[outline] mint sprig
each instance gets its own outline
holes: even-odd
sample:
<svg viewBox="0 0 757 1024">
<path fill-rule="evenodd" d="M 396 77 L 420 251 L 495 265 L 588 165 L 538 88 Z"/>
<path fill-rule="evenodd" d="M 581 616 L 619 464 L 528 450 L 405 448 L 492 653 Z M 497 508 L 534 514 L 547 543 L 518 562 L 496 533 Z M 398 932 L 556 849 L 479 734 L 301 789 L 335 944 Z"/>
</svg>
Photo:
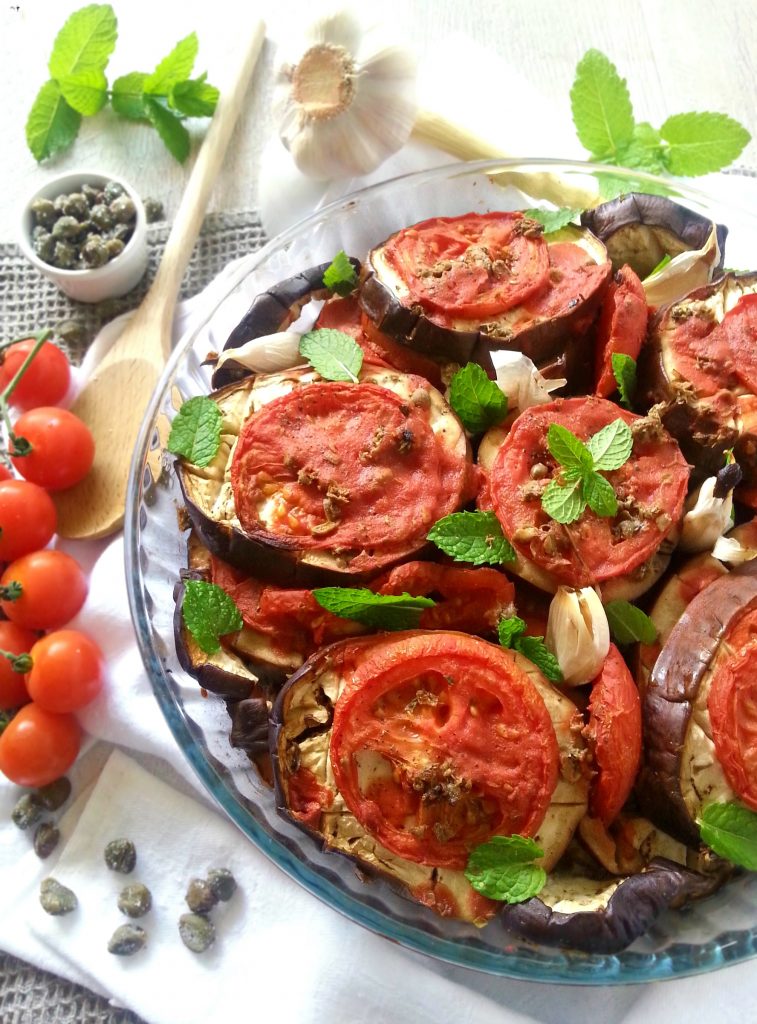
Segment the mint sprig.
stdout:
<svg viewBox="0 0 757 1024">
<path fill-rule="evenodd" d="M 313 590 L 313 595 L 319 605 L 336 616 L 356 621 L 373 628 L 393 631 L 415 628 L 419 625 L 420 617 L 425 609 L 435 606 L 435 601 L 427 597 L 414 597 L 406 593 L 399 595 L 379 595 L 368 589 L 335 587 L 326 587 Z"/>
<path fill-rule="evenodd" d="M 358 282 L 357 272 L 345 252 L 341 249 L 323 274 L 323 283 L 325 287 L 343 297 L 349 295 L 355 288 Z"/>
<path fill-rule="evenodd" d="M 214 584 L 198 580 L 187 580 L 184 585 L 184 595 L 182 605 L 182 617 L 187 628 L 201 649 L 208 654 L 213 654 L 221 648 L 220 637 L 242 629 L 243 621 L 240 611 L 231 597 L 220 587 Z"/>
<path fill-rule="evenodd" d="M 502 648 L 513 649 L 535 664 L 546 678 L 552 682 L 562 682 L 563 676 L 557 658 L 547 648 L 542 636 L 525 636 L 526 622 L 517 616 L 500 619 L 498 626 L 498 637 Z"/>
<path fill-rule="evenodd" d="M 475 890 L 488 898 L 511 904 L 523 902 L 538 894 L 544 886 L 547 877 L 545 870 L 533 862 L 544 855 L 543 850 L 531 839 L 517 835 L 509 836 L 495 836 L 485 843 L 478 845 L 470 853 L 465 870 L 465 876 Z"/>
<path fill-rule="evenodd" d="M 478 364 L 468 363 L 454 374 L 450 382 L 449 404 L 470 434 L 478 434 L 501 422 L 507 416 L 508 402 L 506 396 L 495 381 L 490 380 L 486 373 Z"/>
<path fill-rule="evenodd" d="M 620 397 L 620 404 L 625 408 L 631 410 L 637 386 L 637 367 L 636 362 L 631 356 L 621 353 L 611 353 L 611 364 Z"/>
<path fill-rule="evenodd" d="M 623 420 L 618 419 L 604 427 L 584 443 L 565 427 L 555 423 L 550 424 L 547 434 L 548 447 L 553 457 L 562 468 L 562 472 L 552 479 L 544 490 L 541 500 L 543 510 L 556 521 L 566 525 L 578 519 L 588 505 L 598 516 L 611 517 L 617 513 L 617 500 L 611 484 L 599 473 L 619 469 L 630 457 L 633 445 L 633 438 L 630 428 Z"/>
<path fill-rule="evenodd" d="M 359 374 L 363 361 L 363 351 L 351 336 L 341 331 L 329 328 L 311 330 L 300 338 L 299 352 L 325 380 L 357 383 Z"/>
<path fill-rule="evenodd" d="M 426 536 L 442 551 L 457 561 L 467 562 L 474 565 L 495 565 L 515 561 L 515 552 L 510 543 L 504 535 L 499 521 L 493 512 L 464 512 L 451 514 L 437 521 Z"/>
<path fill-rule="evenodd" d="M 753 871 L 757 871 L 757 814 L 735 801 L 726 803 L 713 803 L 704 808 L 698 821 L 701 839 L 717 854 L 740 866 Z"/>
<path fill-rule="evenodd" d="M 611 634 L 615 642 L 621 646 L 639 642 L 646 644 L 653 644 L 657 638 L 657 630 L 649 616 L 636 606 L 625 600 L 618 599 L 607 603 L 605 609 Z"/>
<path fill-rule="evenodd" d="M 219 451 L 222 421 L 222 414 L 217 404 L 211 399 L 205 396 L 197 396 L 185 402 L 181 407 L 171 426 L 167 447 L 170 452 L 181 456 L 191 463 L 199 467 L 205 467 L 211 463 Z"/>
<path fill-rule="evenodd" d="M 543 225 L 545 234 L 549 234 L 558 231 L 578 218 L 582 211 L 580 209 L 568 208 L 560 208 L 553 210 L 542 208 L 530 208 L 523 211 L 524 216 L 528 217 L 537 221 Z"/>
</svg>

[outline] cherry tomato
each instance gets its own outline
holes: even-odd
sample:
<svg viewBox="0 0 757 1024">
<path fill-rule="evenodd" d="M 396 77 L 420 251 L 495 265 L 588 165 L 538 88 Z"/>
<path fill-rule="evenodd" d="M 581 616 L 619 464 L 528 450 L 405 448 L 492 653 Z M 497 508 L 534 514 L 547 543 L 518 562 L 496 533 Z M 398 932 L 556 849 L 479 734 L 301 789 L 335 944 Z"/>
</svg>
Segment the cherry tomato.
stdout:
<svg viewBox="0 0 757 1024">
<path fill-rule="evenodd" d="M 86 476 L 94 460 L 94 442 L 88 427 L 76 416 L 67 410 L 46 406 L 33 409 L 20 416 L 13 426 L 14 434 L 24 438 L 31 444 L 32 450 L 30 454 L 11 458 L 13 465 L 24 478 L 50 490 L 62 490 L 73 486 Z"/>
<path fill-rule="evenodd" d="M 12 479 L 0 481 L 0 561 L 9 562 L 31 552 L 45 547 L 55 533 L 57 518 L 55 506 L 48 493 L 36 484 L 23 480 Z"/>
<path fill-rule="evenodd" d="M 34 788 L 48 784 L 63 775 L 75 761 L 80 748 L 81 730 L 73 715 L 59 715 L 48 712 L 31 702 L 21 709 L 6 727 L 0 737 L 0 771 L 10 780 L 20 786 Z"/>
<path fill-rule="evenodd" d="M 0 709 L 7 710 L 27 704 L 30 698 L 27 690 L 23 673 L 14 670 L 9 659 L 0 655 Z M 29 652 L 37 641 L 37 636 L 32 632 L 8 621 L 0 621 L 0 650 L 7 651 L 13 654 L 24 654 Z"/>
<path fill-rule="evenodd" d="M 0 586 L 7 587 L 14 581 L 20 585 L 22 594 L 15 600 L 0 600 L 0 605 L 9 619 L 26 628 L 43 630 L 56 629 L 66 624 L 81 608 L 85 600 L 88 588 L 86 579 L 79 565 L 71 556 L 57 550 L 43 550 L 28 554 L 10 564 L 0 579 Z"/>
<path fill-rule="evenodd" d="M 0 481 L 14 479 L 12 472 L 8 468 L 5 464 L 0 462 Z"/>
<path fill-rule="evenodd" d="M 9 399 L 10 403 L 22 410 L 55 405 L 65 397 L 70 383 L 70 366 L 64 353 L 52 343 L 45 341 L 37 352 Z M 36 343 L 36 339 L 30 338 L 15 343 L 6 349 L 0 371 L 0 389 L 4 389 L 14 376 Z"/>
<path fill-rule="evenodd" d="M 40 707 L 52 712 L 61 713 L 76 711 L 92 701 L 102 689 L 102 655 L 98 646 L 86 635 L 74 630 L 58 630 L 37 641 L 31 651 L 33 666 L 25 679 L 30 697 Z"/>
</svg>

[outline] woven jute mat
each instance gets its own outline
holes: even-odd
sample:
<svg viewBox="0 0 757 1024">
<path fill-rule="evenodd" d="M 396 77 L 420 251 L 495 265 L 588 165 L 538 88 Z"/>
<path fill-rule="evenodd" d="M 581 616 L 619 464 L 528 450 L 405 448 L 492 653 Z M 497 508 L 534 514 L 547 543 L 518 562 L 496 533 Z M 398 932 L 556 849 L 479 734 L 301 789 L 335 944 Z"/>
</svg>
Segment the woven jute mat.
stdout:
<svg viewBox="0 0 757 1024">
<path fill-rule="evenodd" d="M 71 301 L 27 262 L 16 245 L 0 243 L 0 341 L 21 337 L 26 333 L 68 322 L 77 325 L 79 337 L 68 343 L 60 342 L 74 362 L 80 362 L 88 345 L 106 322 L 138 305 L 154 276 L 168 236 L 169 226 L 163 222 L 148 226 L 150 257 L 148 270 L 140 285 L 124 297 L 97 304 L 84 304 Z M 113 1008 L 106 1000 L 79 986 L 36 968 L 0 951 L 0 1024 L 144 1024 L 138 1016 L 127 1010 Z M 254 212 L 208 215 L 195 248 L 182 284 L 180 298 L 187 298 L 199 292 L 232 260 L 260 248 L 266 240 L 258 214 Z M 2 928 L 0 924 L 0 947 L 2 943 Z"/>
</svg>

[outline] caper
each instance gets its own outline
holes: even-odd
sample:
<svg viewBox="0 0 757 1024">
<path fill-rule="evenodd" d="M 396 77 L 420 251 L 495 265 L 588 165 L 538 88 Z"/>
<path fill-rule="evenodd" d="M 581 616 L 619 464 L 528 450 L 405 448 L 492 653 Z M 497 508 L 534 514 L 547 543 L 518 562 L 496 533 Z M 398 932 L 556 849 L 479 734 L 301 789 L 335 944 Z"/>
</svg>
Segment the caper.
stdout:
<svg viewBox="0 0 757 1024">
<path fill-rule="evenodd" d="M 146 945 L 147 934 L 143 928 L 138 925 L 130 924 L 125 924 L 116 928 L 108 943 L 108 951 L 114 955 L 125 956 L 130 956 L 141 950 Z"/>
<path fill-rule="evenodd" d="M 70 243 L 58 241 L 55 245 L 51 260 L 50 261 L 53 265 L 63 269 L 70 269 L 74 268 L 77 254 L 75 248 Z"/>
<path fill-rule="evenodd" d="M 38 223 L 32 230 L 31 236 L 32 240 L 36 240 L 42 237 L 47 237 L 49 233 L 46 227 Z"/>
<path fill-rule="evenodd" d="M 108 181 L 104 187 L 103 192 L 105 201 L 110 203 L 117 198 L 124 195 L 125 190 L 118 182 L 112 181 Z"/>
<path fill-rule="evenodd" d="M 237 888 L 237 883 L 232 873 L 227 869 L 221 868 L 219 869 L 211 869 L 208 873 L 207 882 L 219 901 L 227 902 L 233 895 Z"/>
<path fill-rule="evenodd" d="M 93 223 L 97 225 L 103 231 L 109 230 L 113 224 L 113 217 L 108 206 L 104 204 L 98 204 L 93 206 L 90 213 L 90 217 Z"/>
<path fill-rule="evenodd" d="M 67 777 L 63 776 L 34 791 L 37 797 L 45 808 L 50 811 L 58 810 L 68 799 L 71 793 L 72 789 L 71 783 Z M 60 337 L 64 337 L 63 332 L 65 322 L 56 327 L 56 332 Z"/>
<path fill-rule="evenodd" d="M 194 952 L 199 953 L 203 952 L 209 948 L 215 940 L 215 928 L 211 921 L 207 918 L 195 913 L 181 915 L 179 922 L 179 933 L 182 941 L 187 948 Z"/>
<path fill-rule="evenodd" d="M 118 238 L 110 238 L 105 243 L 105 247 L 108 254 L 108 259 L 113 259 L 122 253 L 125 247 L 125 242 Z"/>
<path fill-rule="evenodd" d="M 102 201 L 102 191 L 98 188 L 89 184 L 84 184 L 81 189 L 82 194 L 84 195 L 89 205 L 92 206 Z"/>
<path fill-rule="evenodd" d="M 64 214 L 72 216 L 81 221 L 86 219 L 89 215 L 89 206 L 85 196 L 81 192 L 70 194 L 64 198 L 63 209 Z"/>
<path fill-rule="evenodd" d="M 151 198 L 147 198 L 143 200 L 147 224 L 166 219 L 163 204 L 158 200 Z"/>
<path fill-rule="evenodd" d="M 60 833 L 53 823 L 49 822 L 42 822 L 35 831 L 33 844 L 35 852 L 40 859 L 45 859 L 54 851 L 57 846 L 60 839 Z"/>
<path fill-rule="evenodd" d="M 120 911 L 131 918 L 138 918 L 144 916 L 152 907 L 152 898 L 149 889 L 141 883 L 135 883 L 125 887 L 118 896 L 117 904 Z"/>
<path fill-rule="evenodd" d="M 81 249 L 81 255 L 83 260 L 87 267 L 94 268 L 102 266 L 108 262 L 109 258 L 106 242 L 98 235 L 91 235 L 84 243 Z"/>
<path fill-rule="evenodd" d="M 53 878 L 47 878 L 40 883 L 40 902 L 46 913 L 55 916 L 67 914 L 74 911 L 78 905 L 78 900 L 73 891 Z"/>
<path fill-rule="evenodd" d="M 113 230 L 112 237 L 123 242 L 124 246 L 131 238 L 134 230 L 134 224 L 117 224 Z"/>
<path fill-rule="evenodd" d="M 11 819 L 18 828 L 25 830 L 35 824 L 41 816 L 43 811 L 43 806 L 35 794 L 31 793 L 26 793 L 17 801 L 11 813 Z"/>
<path fill-rule="evenodd" d="M 116 222 L 125 224 L 134 221 L 136 217 L 136 209 L 133 201 L 128 195 L 122 195 L 115 199 L 110 203 L 109 210 Z"/>
<path fill-rule="evenodd" d="M 65 201 L 67 197 L 65 194 L 61 194 L 53 200 L 53 204 L 54 210 L 56 214 L 62 214 Z"/>
<path fill-rule="evenodd" d="M 33 249 L 37 256 L 46 262 L 51 262 L 54 256 L 56 242 L 51 233 L 46 233 L 33 240 Z"/>
<path fill-rule="evenodd" d="M 128 874 L 135 868 L 137 858 L 136 849 L 133 843 L 129 839 L 120 838 L 111 841 L 106 845 L 104 853 L 105 863 L 110 869 L 123 874 Z"/>
<path fill-rule="evenodd" d="M 80 225 L 76 218 L 66 215 L 59 216 L 52 228 L 52 234 L 57 239 L 72 239 L 78 237 L 80 230 Z"/>
<path fill-rule="evenodd" d="M 37 198 L 31 205 L 31 210 L 38 225 L 43 225 L 50 228 L 56 219 L 56 210 L 52 201 L 44 198 Z"/>
<path fill-rule="evenodd" d="M 73 346 L 82 344 L 87 340 L 87 336 L 85 328 L 83 324 L 74 320 L 66 320 L 59 322 L 54 329 L 55 336 L 68 345 Z M 70 783 L 66 780 L 57 780 L 58 782 L 65 781 L 68 785 L 70 794 Z M 50 783 L 51 787 L 57 783 Z"/>
<path fill-rule="evenodd" d="M 210 912 L 217 903 L 219 899 L 208 882 L 202 879 L 195 878 L 190 881 L 188 886 L 185 898 L 187 905 L 192 912 L 199 914 L 204 914 Z"/>
</svg>

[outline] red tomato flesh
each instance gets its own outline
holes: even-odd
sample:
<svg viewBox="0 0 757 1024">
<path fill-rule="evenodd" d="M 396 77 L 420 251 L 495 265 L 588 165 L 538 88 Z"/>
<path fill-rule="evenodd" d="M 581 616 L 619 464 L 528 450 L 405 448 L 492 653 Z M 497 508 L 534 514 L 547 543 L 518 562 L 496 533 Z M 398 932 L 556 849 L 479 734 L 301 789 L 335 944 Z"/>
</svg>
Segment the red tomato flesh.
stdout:
<svg viewBox="0 0 757 1024">
<path fill-rule="evenodd" d="M 12 480 L 0 481 L 0 561 L 11 561 L 31 552 L 45 547 L 55 533 L 57 522 L 55 505 L 47 492 L 42 488 L 25 480 Z"/>
<path fill-rule="evenodd" d="M 708 699 L 708 708 L 716 754 L 729 784 L 741 800 L 752 810 L 757 811 L 757 640 L 751 639 L 718 667 L 714 674 Z M 729 645 L 736 637 L 730 634 L 728 639 Z M 752 627 L 755 620 L 752 612 Z"/>
<path fill-rule="evenodd" d="M 81 731 L 75 718 L 71 715 L 60 715 L 51 713 L 30 702 L 17 713 L 0 736 L 0 771 L 10 780 L 20 786 L 34 788 L 45 785 L 57 779 L 69 769 L 78 755 L 81 739 Z"/>
<path fill-rule="evenodd" d="M 757 294 L 743 294 L 737 304 L 725 314 L 721 327 L 726 336 L 733 367 L 746 388 L 753 394 L 757 394 Z"/>
<path fill-rule="evenodd" d="M 76 416 L 67 410 L 54 407 L 39 407 L 22 414 L 13 425 L 14 433 L 30 442 L 32 450 L 28 455 L 11 458 L 14 468 L 25 478 L 49 490 L 62 490 L 72 487 L 87 475 L 94 459 L 94 441 L 88 427 Z"/>
<path fill-rule="evenodd" d="M 10 710 L 28 703 L 30 699 L 25 682 L 24 673 L 15 671 L 8 658 L 0 655 L 0 710 Z M 0 621 L 0 649 L 16 655 L 29 653 L 37 640 L 36 634 L 9 621 Z"/>
<path fill-rule="evenodd" d="M 595 394 L 607 399 L 618 389 L 612 366 L 612 354 L 624 354 L 637 361 L 646 334 L 648 311 L 645 293 L 639 278 L 629 266 L 622 266 L 609 287 L 602 309 L 597 329 L 596 352 L 596 381 Z"/>
<path fill-rule="evenodd" d="M 0 605 L 7 618 L 28 629 L 37 630 L 56 629 L 64 625 L 74 617 L 83 605 L 88 591 L 87 581 L 78 563 L 70 556 L 61 551 L 45 549 L 28 554 L 14 561 L 8 566 L 0 579 L 0 585 L 7 587 L 14 581 L 21 586 L 21 595 L 14 600 L 1 600 Z"/>
<path fill-rule="evenodd" d="M 57 630 L 37 641 L 31 651 L 33 666 L 26 679 L 29 694 L 36 704 L 48 711 L 56 713 L 66 713 L 81 709 L 93 700 L 102 689 L 103 677 L 103 657 L 99 648 L 86 634 L 73 630 Z"/>
</svg>

